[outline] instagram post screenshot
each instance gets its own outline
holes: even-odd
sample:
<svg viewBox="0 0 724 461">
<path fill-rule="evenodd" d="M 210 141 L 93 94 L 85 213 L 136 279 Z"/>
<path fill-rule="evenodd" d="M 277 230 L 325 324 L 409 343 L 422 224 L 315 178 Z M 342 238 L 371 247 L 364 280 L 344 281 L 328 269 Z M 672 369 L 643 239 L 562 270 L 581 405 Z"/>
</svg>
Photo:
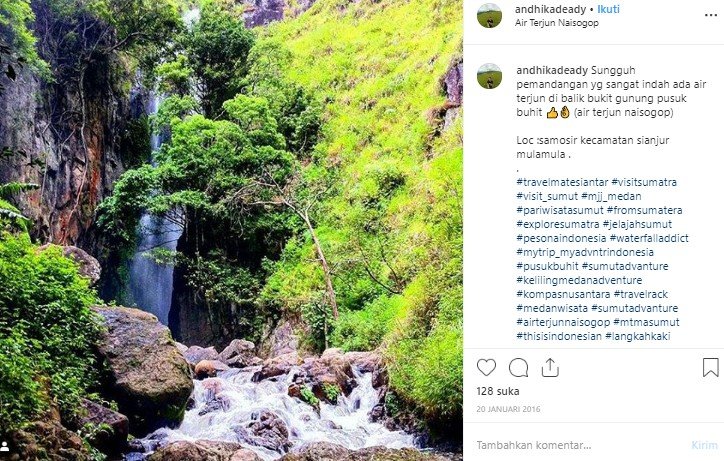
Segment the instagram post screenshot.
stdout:
<svg viewBox="0 0 724 461">
<path fill-rule="evenodd" d="M 455 0 L 0 0 L 0 461 L 344 461 L 454 461 L 463 460 L 463 4 Z"/>
<path fill-rule="evenodd" d="M 720 293 L 724 247 L 719 199 L 724 88 L 724 10 L 718 2 L 525 0 L 0 0 L 0 461 L 355 461 L 724 460 L 724 309 Z"/>
</svg>

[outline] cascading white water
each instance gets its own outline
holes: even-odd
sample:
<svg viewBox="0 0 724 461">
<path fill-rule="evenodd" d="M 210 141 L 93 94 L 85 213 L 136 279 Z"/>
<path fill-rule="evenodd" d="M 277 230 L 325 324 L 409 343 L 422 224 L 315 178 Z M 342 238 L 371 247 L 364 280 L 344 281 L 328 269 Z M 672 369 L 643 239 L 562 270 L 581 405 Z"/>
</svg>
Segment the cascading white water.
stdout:
<svg viewBox="0 0 724 461">
<path fill-rule="evenodd" d="M 137 239 L 137 247 L 129 266 L 129 274 L 128 289 L 132 302 L 140 308 L 155 315 L 163 324 L 168 325 L 168 316 L 172 299 L 174 266 L 169 264 L 159 264 L 143 253 L 156 249 L 176 250 L 178 241 L 182 235 L 183 227 L 179 222 L 183 222 L 183 217 L 180 211 L 173 212 L 178 219 L 174 221 L 167 217 L 157 217 L 145 212 L 141 217 Z M 200 8 L 191 8 L 183 13 L 182 19 L 187 28 L 191 28 L 200 18 Z M 156 115 L 160 105 L 164 100 L 164 95 L 152 93 L 147 111 L 148 116 Z M 151 136 L 152 152 L 155 154 L 161 146 L 164 137 L 159 133 L 153 132 Z M 155 165 L 153 157 L 151 161 Z"/>
<path fill-rule="evenodd" d="M 256 418 L 261 411 L 269 411 L 281 418 L 288 428 L 290 441 L 294 447 L 310 442 L 326 441 L 352 449 L 357 449 L 372 446 L 385 446 L 391 448 L 413 447 L 413 436 L 401 431 L 390 431 L 381 424 L 369 421 L 369 412 L 378 402 L 378 391 L 372 387 L 372 373 L 362 374 L 354 370 L 358 386 L 347 396 L 339 395 L 337 406 L 321 402 L 319 414 L 308 404 L 287 395 L 287 390 L 298 370 L 293 369 L 286 375 L 275 380 L 252 381 L 252 376 L 262 367 L 250 367 L 245 369 L 234 369 L 220 373 L 219 377 L 195 382 L 193 397 L 195 404 L 194 408 L 186 412 L 183 422 L 177 429 L 161 428 L 146 438 L 150 440 L 163 440 L 163 444 L 181 440 L 209 440 L 237 442 L 253 450 L 264 460 L 273 460 L 281 457 L 282 453 L 246 443 L 236 432 L 234 428 L 243 427 Z M 214 394 L 207 389 L 212 381 L 219 389 L 215 397 L 226 402 L 223 408 L 206 413 L 205 405 L 214 399 Z"/>
<path fill-rule="evenodd" d="M 140 308 L 155 315 L 161 322 L 167 325 L 173 289 L 173 276 L 174 266 L 166 264 L 159 264 L 143 253 L 159 248 L 171 251 L 175 251 L 183 230 L 179 224 L 165 217 L 157 217 L 145 212 L 141 217 L 137 240 L 137 247 L 129 268 L 129 291 L 133 302 Z M 151 96 L 147 114 L 152 115 L 156 114 L 163 98 L 160 94 Z M 160 148 L 162 141 L 162 135 L 154 132 L 151 137 L 152 150 L 154 154 Z"/>
</svg>

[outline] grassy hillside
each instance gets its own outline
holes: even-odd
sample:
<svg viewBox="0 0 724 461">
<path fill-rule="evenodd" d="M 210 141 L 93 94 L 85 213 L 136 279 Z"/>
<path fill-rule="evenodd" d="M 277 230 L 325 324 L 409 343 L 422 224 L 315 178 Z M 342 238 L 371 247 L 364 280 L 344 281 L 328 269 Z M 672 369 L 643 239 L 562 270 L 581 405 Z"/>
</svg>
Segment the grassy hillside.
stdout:
<svg viewBox="0 0 724 461">
<path fill-rule="evenodd" d="M 445 101 L 439 82 L 453 59 L 462 52 L 462 10 L 460 2 L 445 0 L 320 1 L 300 17 L 271 26 L 259 40 L 281 43 L 292 52 L 291 63 L 286 71 L 288 77 L 304 86 L 325 103 L 322 137 L 315 150 L 315 158 L 338 176 L 337 186 L 316 217 L 319 235 L 334 271 L 334 283 L 340 306 L 340 320 L 331 326 L 331 345 L 352 349 L 384 347 L 390 363 L 391 385 L 400 398 L 415 405 L 434 421 L 460 417 L 462 400 L 462 130 L 460 116 L 453 126 L 441 133 L 434 115 Z M 289 241 L 280 262 L 274 265 L 262 299 L 305 317 L 312 327 L 319 327 L 319 297 L 323 290 L 323 280 L 309 236 Z"/>
</svg>

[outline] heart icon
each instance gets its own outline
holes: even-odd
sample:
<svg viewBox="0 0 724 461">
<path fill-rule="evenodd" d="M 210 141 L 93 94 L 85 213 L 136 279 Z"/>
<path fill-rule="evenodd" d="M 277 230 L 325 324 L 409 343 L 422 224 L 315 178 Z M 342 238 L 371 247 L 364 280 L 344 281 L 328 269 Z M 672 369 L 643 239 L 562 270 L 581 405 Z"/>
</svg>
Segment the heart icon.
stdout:
<svg viewBox="0 0 724 461">
<path fill-rule="evenodd" d="M 494 371 L 496 367 L 496 363 L 494 359 L 480 359 L 477 363 L 477 367 L 484 376 L 488 376 Z"/>
</svg>

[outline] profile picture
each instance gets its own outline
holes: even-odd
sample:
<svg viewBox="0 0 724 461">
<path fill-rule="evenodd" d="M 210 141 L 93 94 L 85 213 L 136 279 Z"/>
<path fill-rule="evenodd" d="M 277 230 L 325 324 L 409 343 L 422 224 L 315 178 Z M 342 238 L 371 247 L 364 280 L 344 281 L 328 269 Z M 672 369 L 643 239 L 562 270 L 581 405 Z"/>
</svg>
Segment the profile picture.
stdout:
<svg viewBox="0 0 724 461">
<path fill-rule="evenodd" d="M 477 12 L 477 19 L 480 24 L 485 28 L 494 28 L 498 26 L 502 20 L 502 12 L 499 6 L 493 3 L 486 3 L 479 8 Z"/>
<path fill-rule="evenodd" d="M 488 63 L 483 65 L 478 69 L 477 76 L 478 83 L 485 89 L 492 89 L 497 88 L 500 84 L 502 80 L 502 71 L 496 64 Z"/>
</svg>

